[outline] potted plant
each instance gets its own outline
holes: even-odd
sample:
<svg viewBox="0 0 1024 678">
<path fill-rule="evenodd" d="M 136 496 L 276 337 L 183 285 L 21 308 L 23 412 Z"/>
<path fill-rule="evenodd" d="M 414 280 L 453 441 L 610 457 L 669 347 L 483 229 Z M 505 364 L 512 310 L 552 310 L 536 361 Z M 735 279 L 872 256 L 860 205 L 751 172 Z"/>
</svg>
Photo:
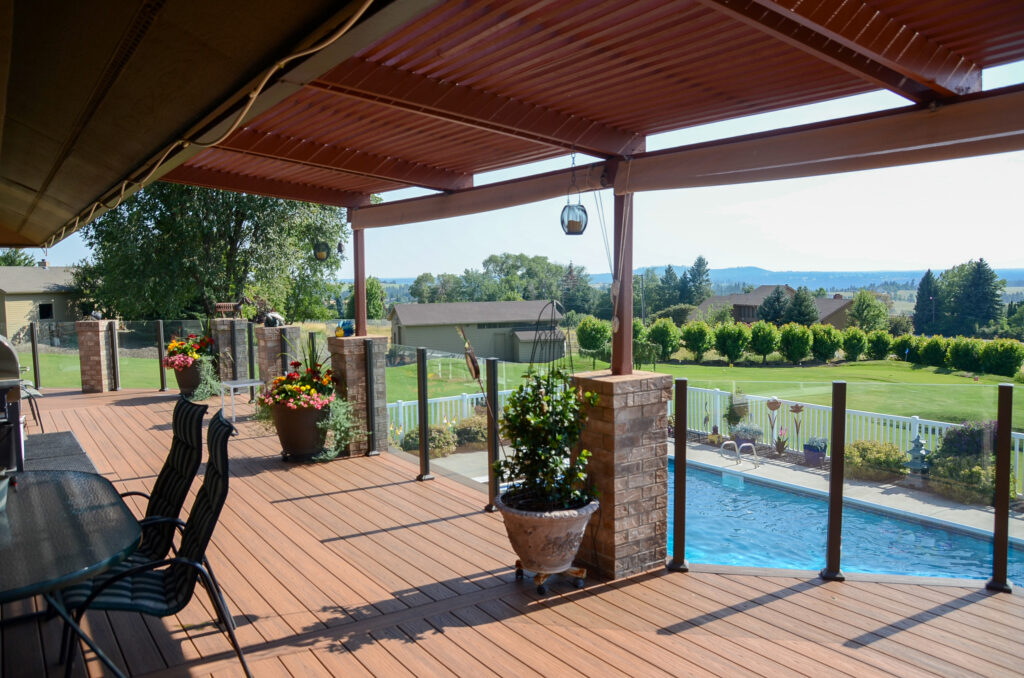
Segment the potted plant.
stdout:
<svg viewBox="0 0 1024 678">
<path fill-rule="evenodd" d="M 579 548 L 587 523 L 599 507 L 585 470 L 590 451 L 578 448 L 585 420 L 584 406 L 597 404 L 597 395 L 577 388 L 563 369 L 553 368 L 545 376 L 530 372 L 526 380 L 508 398 L 500 431 L 509 441 L 514 453 L 495 462 L 494 467 L 499 483 L 508 483 L 505 491 L 493 501 L 502 515 L 511 544 L 519 559 L 516 564 L 516 576 L 521 579 L 524 568 L 534 572 L 539 593 L 545 592 L 544 582 L 551 574 L 567 572 L 576 577 L 576 586 L 581 586 L 585 571 L 570 569 Z"/>
<path fill-rule="evenodd" d="M 803 448 L 806 465 L 815 465 L 819 466 L 823 465 L 824 460 L 827 447 L 827 440 L 823 437 L 810 437 L 803 443 Z"/>
<path fill-rule="evenodd" d="M 331 369 L 323 370 L 322 364 L 308 359 L 306 365 L 301 361 L 291 361 L 292 371 L 283 376 L 276 377 L 257 399 L 258 405 L 265 411 L 269 410 L 270 418 L 277 432 L 282 449 L 282 456 L 285 460 L 292 458 L 309 459 L 322 452 L 327 430 L 319 425 L 328 419 L 331 405 L 335 399 Z"/>
<path fill-rule="evenodd" d="M 736 443 L 738 447 L 746 443 L 756 444 L 763 435 L 762 428 L 750 423 L 742 423 L 732 427 L 731 431 L 733 439 Z"/>
<path fill-rule="evenodd" d="M 207 359 L 212 356 L 214 345 L 212 338 L 208 336 L 199 337 L 195 334 L 190 334 L 186 337 L 181 339 L 173 337 L 167 347 L 167 354 L 163 360 L 163 365 L 174 370 L 175 378 L 182 396 L 192 397 L 203 381 L 203 365 L 207 363 L 212 378 L 212 366 Z"/>
<path fill-rule="evenodd" d="M 787 429 L 781 428 L 774 440 L 774 448 L 776 455 L 781 455 L 785 453 L 788 445 Z"/>
</svg>

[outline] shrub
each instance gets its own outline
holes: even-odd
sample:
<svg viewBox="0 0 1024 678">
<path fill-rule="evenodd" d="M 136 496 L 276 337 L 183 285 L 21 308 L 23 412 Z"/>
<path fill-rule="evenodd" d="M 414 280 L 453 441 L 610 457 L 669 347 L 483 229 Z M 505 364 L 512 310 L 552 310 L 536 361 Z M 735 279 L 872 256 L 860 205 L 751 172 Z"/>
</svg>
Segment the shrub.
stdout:
<svg viewBox="0 0 1024 678">
<path fill-rule="evenodd" d="M 576 329 L 577 341 L 581 349 L 596 350 L 611 340 L 612 332 L 611 324 L 605 321 L 600 320 L 593 316 L 590 315 L 582 317 Z"/>
<path fill-rule="evenodd" d="M 947 364 L 955 369 L 970 372 L 981 371 L 981 362 L 980 357 L 982 342 L 977 339 L 958 336 L 947 343 Z"/>
<path fill-rule="evenodd" d="M 634 340 L 633 345 L 633 357 L 634 367 L 641 368 L 647 364 L 651 365 L 653 370 L 661 349 L 659 345 L 645 339 L 642 340 Z"/>
<path fill-rule="evenodd" d="M 463 419 L 454 425 L 454 431 L 457 441 L 457 445 L 461 446 L 474 443 L 485 443 L 487 440 L 488 418 L 486 414 L 474 414 L 474 415 Z"/>
<path fill-rule="evenodd" d="M 802 325 L 795 323 L 788 323 L 781 328 L 779 350 L 785 359 L 796 365 L 810 354 L 813 338 L 811 331 Z"/>
<path fill-rule="evenodd" d="M 823 437 L 809 437 L 803 444 L 803 448 L 821 452 L 825 452 L 827 449 L 827 439 Z"/>
<path fill-rule="evenodd" d="M 920 362 L 919 347 L 920 343 L 918 338 L 910 334 L 904 334 L 894 339 L 890 349 L 891 353 L 895 354 L 897 360 L 915 363 Z"/>
<path fill-rule="evenodd" d="M 816 324 L 811 327 L 812 339 L 812 343 L 811 352 L 815 359 L 827 362 L 835 357 L 836 353 L 842 345 L 843 341 L 843 334 L 830 324 Z"/>
<path fill-rule="evenodd" d="M 686 324 L 697 307 L 693 305 L 684 303 L 670 306 L 659 311 L 651 317 L 655 319 L 668 318 L 679 327 Z"/>
<path fill-rule="evenodd" d="M 944 367 L 946 364 L 946 358 L 948 345 L 948 341 L 944 338 L 940 336 L 934 336 L 922 342 L 919 351 L 921 361 L 925 364 L 937 367 Z"/>
<path fill-rule="evenodd" d="M 745 424 L 738 424 L 730 428 L 730 432 L 734 439 L 741 439 L 752 440 L 755 442 L 759 441 L 763 435 L 763 431 L 759 426 L 747 423 Z"/>
<path fill-rule="evenodd" d="M 713 346 L 714 340 L 714 334 L 711 328 L 703 321 L 695 321 L 687 324 L 681 331 L 681 340 L 686 349 L 693 353 L 696 361 L 700 362 L 704 354 L 708 352 Z"/>
<path fill-rule="evenodd" d="M 717 352 L 726 358 L 730 365 L 738 362 L 750 342 L 751 335 L 749 329 L 746 325 L 737 323 L 718 325 L 715 331 L 715 347 Z"/>
<path fill-rule="evenodd" d="M 891 482 L 899 479 L 909 472 L 905 464 L 908 455 L 894 444 L 875 441 L 857 441 L 845 446 L 845 471 L 848 476 L 855 479 L 878 482 Z"/>
<path fill-rule="evenodd" d="M 1024 362 L 1024 344 L 1013 339 L 997 339 L 985 343 L 980 352 L 980 360 L 982 368 L 985 372 L 995 374 L 1012 377 L 1019 373 Z"/>
<path fill-rule="evenodd" d="M 893 340 L 891 335 L 887 332 L 883 330 L 876 330 L 871 332 L 867 336 L 867 343 L 868 341 L 867 353 L 870 358 L 876 360 L 885 360 L 890 353 Z"/>
<path fill-rule="evenodd" d="M 445 457 L 453 453 L 457 446 L 457 440 L 455 432 L 449 427 L 435 425 L 429 427 L 429 453 L 431 458 Z M 402 449 L 406 451 L 419 450 L 419 428 L 408 431 L 402 442 Z"/>
<path fill-rule="evenodd" d="M 898 336 L 904 334 L 909 334 L 913 333 L 914 329 L 912 316 L 906 315 L 888 316 L 888 330 L 891 336 Z"/>
<path fill-rule="evenodd" d="M 939 447 L 930 457 L 931 464 L 930 473 L 932 488 L 939 494 L 959 502 L 992 504 L 995 497 L 995 423 L 981 423 L 973 422 L 947 430 Z M 1014 476 L 1011 472 L 1010 495 L 1012 499 L 1015 495 Z"/>
<path fill-rule="evenodd" d="M 845 332 L 843 336 L 843 350 L 847 360 L 853 362 L 857 361 L 862 354 L 864 354 L 867 348 L 867 334 L 859 328 L 855 327 L 850 327 Z"/>
<path fill-rule="evenodd" d="M 680 331 L 673 321 L 668 318 L 660 318 L 648 329 L 647 336 L 648 341 L 655 344 L 659 347 L 659 358 L 664 361 L 668 359 L 679 349 L 680 341 Z"/>
<path fill-rule="evenodd" d="M 780 336 L 779 331 L 772 323 L 761 320 L 751 326 L 751 335 L 749 347 L 752 352 L 762 356 L 763 362 L 766 362 L 767 356 L 779 348 Z"/>
</svg>

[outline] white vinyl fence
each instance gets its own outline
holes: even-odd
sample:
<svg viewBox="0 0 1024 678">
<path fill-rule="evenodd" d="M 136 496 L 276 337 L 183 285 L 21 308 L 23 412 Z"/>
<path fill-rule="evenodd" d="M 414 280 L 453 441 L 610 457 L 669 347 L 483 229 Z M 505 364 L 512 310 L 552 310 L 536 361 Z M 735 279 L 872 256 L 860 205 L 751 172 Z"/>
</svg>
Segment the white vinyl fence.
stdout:
<svg viewBox="0 0 1024 678">
<path fill-rule="evenodd" d="M 831 438 L 831 407 L 781 399 L 782 406 L 776 410 L 773 429 L 767 404 L 771 397 L 744 394 L 749 413 L 743 418 L 762 429 L 765 443 L 770 443 L 781 429 L 785 429 L 789 448 L 799 450 L 809 437 Z M 845 442 L 868 440 L 895 444 L 901 450 L 910 449 L 912 440 L 919 434 L 926 449 L 933 450 L 939 446 L 946 431 L 961 425 L 924 419 L 917 416 L 901 416 L 847 409 Z M 721 426 L 728 407 L 730 393 L 722 390 L 690 387 L 688 391 L 687 416 L 687 429 L 709 434 L 714 426 Z M 1024 482 L 1024 433 L 1013 433 L 1011 437 L 1011 458 L 1019 494 Z M 798 416 L 790 412 L 790 405 L 803 405 L 803 410 Z M 668 407 L 669 417 L 674 415 L 674 403 L 670 401 Z M 797 419 L 800 423 L 798 433 L 796 423 Z"/>
<path fill-rule="evenodd" d="M 464 393 L 460 395 L 428 399 L 428 421 L 430 425 L 453 425 L 473 415 L 476 408 L 486 407 L 485 395 L 478 393 L 470 394 Z M 391 437 L 400 443 L 408 431 L 418 428 L 418 401 L 398 401 L 388 404 L 389 430 Z M 499 391 L 499 412 L 504 406 L 507 396 L 513 392 L 512 390 Z"/>
</svg>

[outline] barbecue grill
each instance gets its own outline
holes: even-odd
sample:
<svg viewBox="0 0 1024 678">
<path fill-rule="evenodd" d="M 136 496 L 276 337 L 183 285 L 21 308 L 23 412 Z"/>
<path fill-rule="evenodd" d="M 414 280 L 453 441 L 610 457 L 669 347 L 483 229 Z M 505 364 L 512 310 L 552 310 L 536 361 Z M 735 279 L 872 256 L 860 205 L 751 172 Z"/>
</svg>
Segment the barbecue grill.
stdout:
<svg viewBox="0 0 1024 678">
<path fill-rule="evenodd" d="M 18 356 L 10 342 L 0 334 L 0 470 L 15 469 L 21 470 L 23 466 L 23 422 L 20 412 L 21 382 Z"/>
</svg>

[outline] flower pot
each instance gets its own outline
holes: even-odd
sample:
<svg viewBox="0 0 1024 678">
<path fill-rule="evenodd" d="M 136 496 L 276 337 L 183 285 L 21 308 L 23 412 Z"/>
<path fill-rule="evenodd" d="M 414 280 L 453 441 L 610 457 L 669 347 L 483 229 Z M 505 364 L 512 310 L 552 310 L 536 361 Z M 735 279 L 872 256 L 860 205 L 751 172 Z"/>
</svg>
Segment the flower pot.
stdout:
<svg viewBox="0 0 1024 678">
<path fill-rule="evenodd" d="M 180 370 L 176 369 L 173 370 L 178 387 L 181 395 L 186 397 L 192 395 L 198 387 L 201 381 L 200 361 L 195 361 L 188 367 Z"/>
<path fill-rule="evenodd" d="M 272 408 L 273 421 L 281 444 L 283 458 L 307 459 L 322 452 L 326 433 L 317 427 L 317 423 L 327 417 L 329 413 L 328 409 L 304 408 L 292 409 L 281 403 L 275 403 Z"/>
<path fill-rule="evenodd" d="M 803 449 L 805 460 L 805 465 L 816 466 L 821 466 L 824 464 L 825 454 L 826 454 L 825 450 L 820 450 L 804 445 Z"/>
<path fill-rule="evenodd" d="M 736 435 L 734 439 L 738 448 L 745 444 L 750 444 L 756 447 L 756 439 L 737 436 Z"/>
<path fill-rule="evenodd" d="M 579 549 L 587 523 L 599 507 L 598 500 L 593 500 L 582 508 L 542 512 L 521 510 L 509 507 L 503 501 L 505 494 L 495 498 L 494 504 L 502 515 L 510 542 L 524 569 L 540 574 L 560 573 L 569 569 Z"/>
</svg>

